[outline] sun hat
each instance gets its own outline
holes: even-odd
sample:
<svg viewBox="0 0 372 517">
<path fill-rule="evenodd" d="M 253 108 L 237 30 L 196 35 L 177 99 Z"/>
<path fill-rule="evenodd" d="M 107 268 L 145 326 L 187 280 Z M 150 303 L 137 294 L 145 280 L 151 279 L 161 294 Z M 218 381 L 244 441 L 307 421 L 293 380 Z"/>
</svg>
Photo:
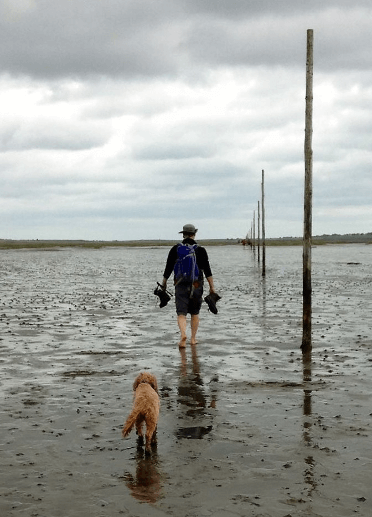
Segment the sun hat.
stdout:
<svg viewBox="0 0 372 517">
<path fill-rule="evenodd" d="M 193 224 L 187 224 L 183 226 L 183 230 L 178 233 L 188 233 L 194 235 L 198 231 Z"/>
</svg>

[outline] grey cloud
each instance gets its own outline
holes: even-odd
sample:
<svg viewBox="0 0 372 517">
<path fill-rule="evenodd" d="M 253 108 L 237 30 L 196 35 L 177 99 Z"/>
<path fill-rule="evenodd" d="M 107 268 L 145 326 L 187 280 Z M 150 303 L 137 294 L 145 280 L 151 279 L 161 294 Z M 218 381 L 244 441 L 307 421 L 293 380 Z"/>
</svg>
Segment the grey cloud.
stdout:
<svg viewBox="0 0 372 517">
<path fill-rule="evenodd" d="M 108 136 L 101 130 L 92 128 L 87 125 L 72 124 L 68 123 L 62 124 L 60 121 L 54 124 L 52 120 L 38 121 L 37 126 L 28 123 L 22 124 L 13 124 L 0 128 L 0 150 L 5 151 L 22 151 L 32 149 L 67 150 L 75 151 L 91 149 L 102 145 Z"/>
<path fill-rule="evenodd" d="M 166 145 L 151 145 L 145 146 L 137 150 L 135 148 L 132 156 L 136 159 L 143 160 L 166 160 L 194 158 L 197 157 L 206 158 L 212 155 L 211 151 L 204 145 L 180 145 L 174 144 Z"/>
<path fill-rule="evenodd" d="M 125 1 L 77 0 L 73 2 L 53 2 L 45 0 L 29 4 L 29 9 L 20 10 L 8 8 L 11 4 L 9 0 L 3 6 L 0 21 L 0 69 L 4 72 L 44 78 L 59 77 L 109 76 L 130 78 L 195 74 L 197 67 L 201 76 L 207 67 L 265 65 L 302 66 L 304 58 L 304 42 L 307 27 L 316 30 L 316 49 L 319 66 L 326 68 L 357 68 L 371 63 L 370 53 L 365 48 L 365 41 L 370 35 L 368 20 L 372 10 L 367 2 L 358 2 L 357 6 L 348 2 L 328 2 L 325 9 L 324 2 L 292 2 L 253 1 L 187 2 L 183 0 L 129 0 Z"/>
<path fill-rule="evenodd" d="M 207 16 L 190 26 L 187 38 L 184 43 L 193 59 L 208 66 L 281 66 L 291 67 L 305 66 L 306 33 L 309 28 L 314 29 L 314 59 L 318 70 L 353 69 L 360 69 L 372 64 L 371 54 L 366 49 L 365 44 L 370 38 L 370 24 L 371 8 L 349 7 L 344 10 L 339 6 L 332 8 L 327 4 L 327 8 L 308 11 L 295 9 L 289 13 L 281 10 L 280 14 L 259 12 L 255 18 L 249 13 L 238 19 L 218 18 L 214 19 Z"/>
<path fill-rule="evenodd" d="M 169 2 L 131 1 L 124 2 L 92 0 L 88 3 L 82 0 L 71 2 L 52 2 L 48 0 L 41 0 L 27 11 L 9 13 L 4 5 L 0 25 L 0 59 L 1 69 L 16 74 L 23 74 L 40 77 L 54 77 L 95 75 L 134 76 L 148 76 L 167 73 L 176 69 L 176 56 L 171 53 L 178 43 L 177 21 L 169 17 L 173 9 L 166 13 L 163 6 L 170 7 Z"/>
<path fill-rule="evenodd" d="M 198 0 L 183 0 L 183 4 L 187 12 L 192 13 L 204 13 L 204 15 L 215 16 L 231 19 L 239 19 L 248 12 L 253 16 L 265 14 L 274 15 L 304 13 L 308 15 L 325 7 L 324 0 L 287 0 L 283 3 L 276 0 L 252 0 L 248 2 L 244 0 L 205 0 L 201 2 Z M 355 5 L 348 0 L 328 0 L 326 6 L 328 8 L 334 7 L 348 9 L 351 5 Z M 358 4 L 359 7 L 370 7 L 370 0 L 361 0 Z"/>
</svg>

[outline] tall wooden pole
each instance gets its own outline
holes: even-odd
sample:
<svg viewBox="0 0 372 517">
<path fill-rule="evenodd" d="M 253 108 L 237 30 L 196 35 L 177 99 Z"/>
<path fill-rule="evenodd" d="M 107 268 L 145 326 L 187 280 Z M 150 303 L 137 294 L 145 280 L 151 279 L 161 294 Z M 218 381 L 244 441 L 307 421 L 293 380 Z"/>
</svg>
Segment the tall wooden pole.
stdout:
<svg viewBox="0 0 372 517">
<path fill-rule="evenodd" d="M 262 276 L 265 276 L 266 273 L 265 268 L 266 268 L 265 263 L 265 244 L 266 246 L 265 239 L 265 201 L 264 180 L 264 170 L 262 170 L 262 182 L 261 186 L 262 200 L 262 204 L 261 202 L 262 208 Z"/>
<path fill-rule="evenodd" d="M 258 213 L 257 222 L 257 228 L 258 242 L 257 240 L 258 246 L 258 262 L 260 262 L 260 201 L 258 201 L 258 210 L 257 215 Z"/>
<path fill-rule="evenodd" d="M 305 162 L 304 206 L 304 225 L 303 248 L 303 329 L 302 350 L 304 354 L 311 353 L 312 346 L 311 341 L 311 304 L 312 300 L 311 269 L 311 252 L 312 230 L 312 164 L 313 160 L 312 151 L 312 134 L 313 130 L 312 125 L 313 103 L 313 29 L 307 29 L 307 49 L 306 72 L 306 99 L 305 122 L 305 142 L 304 146 Z"/>
</svg>

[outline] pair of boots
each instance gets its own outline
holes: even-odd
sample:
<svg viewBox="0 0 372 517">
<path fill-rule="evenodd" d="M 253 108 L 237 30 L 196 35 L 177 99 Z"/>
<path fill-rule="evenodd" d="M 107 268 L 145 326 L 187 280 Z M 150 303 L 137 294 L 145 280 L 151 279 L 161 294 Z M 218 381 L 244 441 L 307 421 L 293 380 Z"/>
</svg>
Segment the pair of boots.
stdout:
<svg viewBox="0 0 372 517">
<path fill-rule="evenodd" d="M 154 294 L 159 297 L 160 301 L 160 308 L 166 306 L 170 299 L 170 295 L 162 285 L 159 282 L 158 285 L 154 291 Z M 218 311 L 216 303 L 222 298 L 216 293 L 214 292 L 206 296 L 204 300 L 207 304 L 209 309 L 213 314 L 217 314 Z"/>
</svg>

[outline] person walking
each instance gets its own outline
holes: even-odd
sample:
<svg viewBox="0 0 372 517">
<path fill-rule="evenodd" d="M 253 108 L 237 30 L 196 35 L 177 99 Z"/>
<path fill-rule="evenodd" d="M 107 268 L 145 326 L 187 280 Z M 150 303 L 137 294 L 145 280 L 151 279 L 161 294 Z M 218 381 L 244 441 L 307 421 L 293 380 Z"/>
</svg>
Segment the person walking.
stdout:
<svg viewBox="0 0 372 517">
<path fill-rule="evenodd" d="M 204 247 L 198 245 L 194 239 L 198 230 L 191 224 L 186 224 L 179 233 L 183 235 L 183 242 L 173 246 L 169 252 L 163 276 L 162 288 L 166 289 L 168 279 L 174 271 L 176 314 L 177 312 L 177 321 L 181 335 L 179 347 L 183 349 L 186 345 L 187 314 L 191 314 L 191 345 L 196 345 L 197 342 L 196 337 L 199 325 L 199 314 L 202 302 L 204 275 L 209 285 L 210 294 L 215 293 L 214 282 L 207 252 Z M 194 264 L 194 276 L 182 271 L 182 256 L 186 252 L 185 264 Z"/>
</svg>

